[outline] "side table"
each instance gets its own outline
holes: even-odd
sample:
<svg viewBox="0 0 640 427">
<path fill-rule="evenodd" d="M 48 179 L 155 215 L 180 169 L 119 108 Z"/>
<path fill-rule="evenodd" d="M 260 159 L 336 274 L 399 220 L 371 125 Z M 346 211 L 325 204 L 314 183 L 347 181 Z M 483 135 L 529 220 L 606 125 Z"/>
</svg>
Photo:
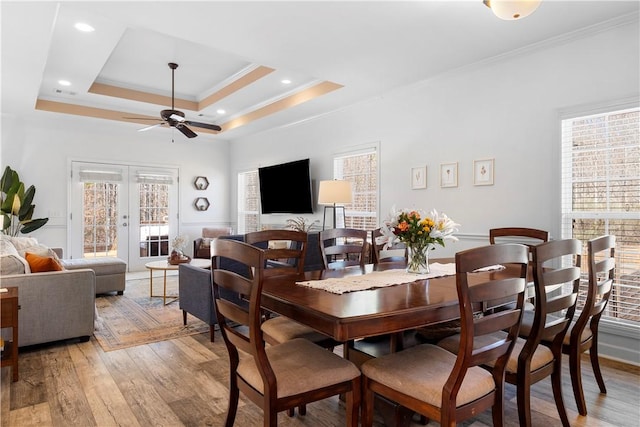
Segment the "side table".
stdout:
<svg viewBox="0 0 640 427">
<path fill-rule="evenodd" d="M 12 340 L 4 343 L 4 348 L 1 359 L 1 367 L 8 366 L 12 366 L 12 379 L 14 382 L 18 380 L 18 312 L 19 308 L 18 299 L 18 287 L 8 287 L 6 292 L 0 293 L 0 299 L 1 303 L 0 310 L 0 329 L 7 328 L 12 328 Z"/>
<path fill-rule="evenodd" d="M 163 304 L 167 306 L 167 298 L 170 299 L 169 303 L 176 301 L 179 297 L 176 295 L 167 295 L 166 287 L 167 285 L 167 271 L 179 271 L 179 264 L 170 264 L 165 260 L 160 260 L 146 263 L 145 266 L 150 272 L 150 297 L 159 297 L 163 298 Z M 154 270 L 159 270 L 163 271 L 163 295 L 153 295 L 153 274 Z M 189 264 L 201 268 L 207 269 L 211 268 L 211 259 L 201 259 L 193 258 Z"/>
</svg>

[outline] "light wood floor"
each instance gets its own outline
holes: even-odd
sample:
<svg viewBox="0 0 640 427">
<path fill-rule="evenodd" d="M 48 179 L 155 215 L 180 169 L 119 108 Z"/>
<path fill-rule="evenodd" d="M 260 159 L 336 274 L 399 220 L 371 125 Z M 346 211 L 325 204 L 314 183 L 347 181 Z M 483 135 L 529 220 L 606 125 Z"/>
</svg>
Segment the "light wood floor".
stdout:
<svg viewBox="0 0 640 427">
<path fill-rule="evenodd" d="M 10 383 L 9 367 L 2 370 L 2 426 L 162 426 L 220 426 L 224 424 L 227 402 L 227 381 L 228 369 L 226 349 L 219 334 L 215 344 L 208 342 L 208 333 L 105 353 L 94 339 L 84 343 L 64 343 L 20 352 L 20 381 Z M 572 426 L 640 426 L 640 373 L 639 368 L 605 360 L 603 370 L 609 394 L 600 394 L 586 359 L 584 382 L 589 415 L 583 418 L 577 414 L 566 369 L 564 375 L 564 395 Z M 281 426 L 344 426 L 344 405 L 336 398 L 308 405 L 307 416 L 290 418 L 280 413 L 279 422 Z M 532 388 L 533 425 L 548 427 L 560 425 L 552 395 L 550 382 L 547 378 Z M 235 425 L 241 427 L 262 425 L 262 412 L 250 402 L 242 400 Z M 514 386 L 507 385 L 506 426 L 518 426 Z M 465 426 L 479 427 L 492 424 L 490 412 L 485 412 L 475 419 L 465 422 Z"/>
</svg>

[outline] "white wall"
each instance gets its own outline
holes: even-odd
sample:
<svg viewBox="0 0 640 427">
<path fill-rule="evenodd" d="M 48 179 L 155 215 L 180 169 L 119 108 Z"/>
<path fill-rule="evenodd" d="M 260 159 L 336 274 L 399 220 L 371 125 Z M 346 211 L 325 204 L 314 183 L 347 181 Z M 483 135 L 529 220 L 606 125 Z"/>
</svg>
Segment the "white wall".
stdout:
<svg viewBox="0 0 640 427">
<path fill-rule="evenodd" d="M 234 141 L 231 147 L 232 172 L 299 158 L 311 158 L 311 176 L 317 181 L 332 178 L 332 154 L 347 147 L 376 141 L 380 142 L 380 195 L 382 216 L 395 204 L 399 207 L 435 208 L 446 213 L 460 224 L 460 242 L 437 249 L 435 256 L 450 256 L 460 250 L 488 243 L 488 229 L 501 226 L 526 226 L 550 230 L 552 236 L 560 236 L 560 188 L 559 111 L 582 105 L 597 104 L 617 99 L 640 96 L 640 60 L 639 31 L 637 22 L 604 32 L 471 67 L 383 95 L 375 99 L 308 122 Z M 602 323 L 599 346 L 601 355 L 640 364 L 640 335 L 638 328 Z M 472 161 L 481 158 L 495 158 L 495 186 L 473 186 Z M 439 188 L 439 164 L 459 162 L 459 186 L 455 188 Z M 428 168 L 427 190 L 410 190 L 410 167 L 424 166 Z"/>
<path fill-rule="evenodd" d="M 439 251 L 437 255 L 450 256 L 458 250 L 488 242 L 488 229 L 499 226 L 527 226 L 550 230 L 553 236 L 559 236 L 559 111 L 568 107 L 639 95 L 639 33 L 637 22 L 579 39 L 537 48 L 454 72 L 404 88 L 318 119 L 234 141 L 231 146 L 232 172 L 305 157 L 311 158 L 311 175 L 316 182 L 332 178 L 332 154 L 351 146 L 380 141 L 380 209 L 384 217 L 393 204 L 402 207 L 435 208 L 446 213 L 460 224 L 461 242 Z M 472 171 L 473 159 L 495 158 L 495 186 L 474 186 Z M 439 165 L 458 161 L 459 175 L 457 188 L 439 188 Z M 427 190 L 411 190 L 409 175 L 411 167 L 427 165 Z"/>
<path fill-rule="evenodd" d="M 33 234 L 38 240 L 51 246 L 58 246 L 67 249 L 68 185 L 69 161 L 75 160 L 109 162 L 128 164 L 142 164 L 179 167 L 180 171 L 179 195 L 180 199 L 180 232 L 194 238 L 200 236 L 202 226 L 229 225 L 229 157 L 228 142 L 201 135 L 189 141 L 176 131 L 175 143 L 171 142 L 172 130 L 162 129 L 139 133 L 136 125 L 124 128 L 104 120 L 73 117 L 40 113 L 38 120 L 2 116 L 2 147 L 0 159 L 3 169 L 7 164 L 19 172 L 22 181 L 29 185 L 34 184 L 36 189 L 34 217 L 50 217 L 48 224 Z M 195 210 L 193 203 L 196 197 L 207 197 L 212 205 L 205 212 Z M 197 191 L 193 184 L 195 177 L 203 175 L 209 179 L 210 185 L 206 191 Z"/>
</svg>

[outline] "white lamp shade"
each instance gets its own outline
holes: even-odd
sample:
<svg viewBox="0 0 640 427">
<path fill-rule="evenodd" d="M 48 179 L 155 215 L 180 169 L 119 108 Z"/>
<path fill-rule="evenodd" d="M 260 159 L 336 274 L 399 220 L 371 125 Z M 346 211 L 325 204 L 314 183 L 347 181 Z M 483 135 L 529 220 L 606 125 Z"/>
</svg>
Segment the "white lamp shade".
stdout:
<svg viewBox="0 0 640 427">
<path fill-rule="evenodd" d="M 320 181 L 318 200 L 318 204 L 325 205 L 332 205 L 335 203 L 352 203 L 352 187 L 350 181 L 338 180 Z"/>
<path fill-rule="evenodd" d="M 495 15 L 501 19 L 506 20 L 514 20 L 523 18 L 534 12 L 540 4 L 540 0 L 489 0 L 489 6 Z"/>
</svg>

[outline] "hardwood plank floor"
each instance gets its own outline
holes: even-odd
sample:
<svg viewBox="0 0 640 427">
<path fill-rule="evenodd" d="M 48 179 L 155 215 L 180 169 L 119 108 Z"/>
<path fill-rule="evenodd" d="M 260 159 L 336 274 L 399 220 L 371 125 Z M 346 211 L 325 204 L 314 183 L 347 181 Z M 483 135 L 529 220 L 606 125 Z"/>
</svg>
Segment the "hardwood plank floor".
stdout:
<svg viewBox="0 0 640 427">
<path fill-rule="evenodd" d="M 227 390 L 228 368 L 226 348 L 218 332 L 215 343 L 210 343 L 207 333 L 105 353 L 94 339 L 83 343 L 63 343 L 20 350 L 20 381 L 11 383 L 9 368 L 2 368 L 2 403 L 0 407 L 2 426 L 82 426 L 220 426 L 224 424 L 227 407 Z M 640 426 L 640 368 L 602 359 L 602 363 L 608 394 L 600 394 L 586 358 L 583 365 L 585 395 L 590 415 L 583 417 L 577 413 L 567 368 L 563 372 L 564 397 L 572 426 Z M 331 427 L 344 425 L 344 405 L 337 397 L 308 405 L 307 416 L 290 418 L 283 412 L 278 417 L 280 426 L 298 426 Z M 534 426 L 552 427 L 561 425 L 553 399 L 550 382 L 547 378 L 532 387 L 532 417 Z M 235 425 L 241 427 L 263 425 L 262 412 L 248 400 L 241 399 Z M 507 384 L 505 412 L 507 426 L 518 426 L 515 387 Z M 492 426 L 491 413 L 487 411 L 461 425 L 475 427 Z M 381 418 L 377 418 L 375 426 L 383 426 Z M 432 421 L 429 426 L 439 425 Z"/>
</svg>

